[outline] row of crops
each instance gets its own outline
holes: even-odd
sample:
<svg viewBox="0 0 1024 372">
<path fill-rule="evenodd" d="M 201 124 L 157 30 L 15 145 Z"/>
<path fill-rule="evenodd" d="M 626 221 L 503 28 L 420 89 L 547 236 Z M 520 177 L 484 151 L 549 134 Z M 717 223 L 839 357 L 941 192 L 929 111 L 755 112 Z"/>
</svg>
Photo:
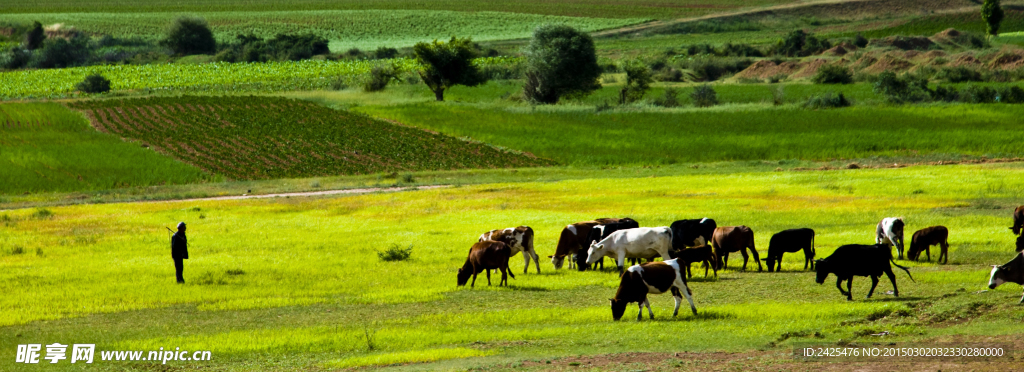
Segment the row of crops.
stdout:
<svg viewBox="0 0 1024 372">
<path fill-rule="evenodd" d="M 85 113 L 98 129 L 130 139 L 208 171 L 235 179 L 260 179 L 442 169 L 516 167 L 547 165 L 549 161 L 451 137 L 393 124 L 359 114 L 331 109 L 308 102 L 272 97 L 206 97 L 186 96 L 76 102 L 69 105 Z"/>
<path fill-rule="evenodd" d="M 339 79 L 351 79 L 367 74 L 375 64 L 392 64 L 402 70 L 412 70 L 416 65 L 412 59 L 395 59 L 374 61 L 336 61 L 314 60 L 259 63 L 156 64 L 142 65 L 101 65 L 60 69 L 20 70 L 0 73 L 0 98 L 58 98 L 73 95 L 76 85 L 89 75 L 100 74 L 111 80 L 111 88 L 116 91 L 136 91 L 144 93 L 171 92 L 255 92 L 328 89 Z M 507 57 L 477 58 L 477 65 L 514 63 L 518 59 Z"/>
</svg>

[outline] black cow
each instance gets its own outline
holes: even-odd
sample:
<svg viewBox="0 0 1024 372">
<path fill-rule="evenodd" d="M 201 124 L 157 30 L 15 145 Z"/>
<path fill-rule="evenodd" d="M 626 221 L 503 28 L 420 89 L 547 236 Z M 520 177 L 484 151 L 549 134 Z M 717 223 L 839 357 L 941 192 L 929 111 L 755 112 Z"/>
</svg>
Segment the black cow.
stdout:
<svg viewBox="0 0 1024 372">
<path fill-rule="evenodd" d="M 1011 261 L 999 266 L 993 265 L 990 277 L 989 288 L 994 289 L 998 286 L 1005 283 L 1010 282 L 1018 284 L 1024 284 L 1024 253 L 1018 253 Z M 1024 296 L 1022 296 L 1020 303 L 1024 304 Z"/>
<path fill-rule="evenodd" d="M 847 299 L 852 301 L 852 276 L 870 276 L 872 280 L 872 286 L 866 298 L 871 297 L 879 281 L 879 277 L 884 273 L 892 282 L 894 289 L 894 295 L 899 296 L 894 273 L 889 263 L 904 270 L 913 281 L 908 269 L 893 262 L 891 251 L 888 245 L 882 244 L 874 245 L 845 245 L 837 248 L 835 252 L 827 258 L 816 260 L 816 282 L 822 285 L 830 273 L 836 274 L 837 278 L 836 286 L 842 294 L 847 296 Z M 847 291 L 842 290 L 841 284 L 843 280 L 847 281 Z"/>
<path fill-rule="evenodd" d="M 673 235 L 672 246 L 672 250 L 682 250 L 688 247 L 695 247 L 710 244 L 717 225 L 713 219 L 707 218 L 697 219 L 680 220 L 673 222 L 670 226 Z M 704 241 L 698 241 L 701 237 Z"/>
<path fill-rule="evenodd" d="M 631 218 L 623 218 L 617 222 L 594 226 L 590 231 L 586 241 L 587 245 L 576 253 L 575 258 L 578 271 L 584 271 L 591 268 L 587 263 L 588 256 L 588 248 L 595 242 L 599 242 L 607 237 L 616 231 L 634 228 L 639 228 L 639 223 Z M 604 269 L 603 264 L 604 258 L 593 264 L 595 271 L 600 264 L 602 270 Z"/>
<path fill-rule="evenodd" d="M 1009 228 L 1012 230 L 1015 235 L 1020 235 L 1021 233 L 1022 227 L 1024 227 L 1024 204 L 1016 208 L 1013 213 L 1013 226 Z"/>
<path fill-rule="evenodd" d="M 767 264 L 769 272 L 774 272 L 777 264 L 777 270 L 781 272 L 781 262 L 784 253 L 794 253 L 803 250 L 805 257 L 805 266 L 804 270 L 808 270 L 808 264 L 813 271 L 814 267 L 814 258 L 816 254 L 814 247 L 814 239 L 815 233 L 813 229 L 807 228 L 796 228 L 782 231 L 773 235 L 770 240 L 767 257 L 764 260 Z"/>
</svg>

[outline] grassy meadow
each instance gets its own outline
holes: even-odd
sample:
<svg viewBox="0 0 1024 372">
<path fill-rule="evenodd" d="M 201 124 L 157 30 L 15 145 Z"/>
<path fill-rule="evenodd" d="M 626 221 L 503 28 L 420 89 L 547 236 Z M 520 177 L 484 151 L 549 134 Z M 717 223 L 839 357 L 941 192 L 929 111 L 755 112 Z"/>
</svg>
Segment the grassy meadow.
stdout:
<svg viewBox="0 0 1024 372">
<path fill-rule="evenodd" d="M 169 158 L 113 135 L 98 132 L 90 126 L 84 116 L 57 103 L 0 103 L 0 165 L 0 194 L 13 194 L 60 191 L 103 190 L 121 187 L 188 183 L 219 179 L 197 168 Z"/>
<path fill-rule="evenodd" d="M 0 301 L 0 349 L 30 342 L 96 343 L 99 350 L 158 349 L 213 350 L 215 369 L 249 370 L 257 359 L 261 369 L 338 368 L 436 361 L 448 367 L 513 366 L 523 361 L 622 351 L 739 351 L 755 349 L 784 353 L 796 342 L 875 341 L 867 334 L 890 331 L 889 341 L 947 340 L 975 335 L 1006 341 L 1020 336 L 1015 325 L 1024 315 L 1016 304 L 1021 288 L 1010 284 L 984 293 L 989 264 L 1007 262 L 1013 255 L 1009 214 L 1023 190 L 1024 167 L 1007 164 L 806 172 L 754 172 L 711 175 L 578 180 L 543 183 L 490 184 L 425 191 L 347 197 L 90 205 L 7 211 L 0 214 L 0 287 L 6 295 Z M 524 275 L 521 256 L 513 257 L 510 288 L 487 287 L 481 275 L 476 289 L 455 287 L 455 270 L 481 231 L 526 223 L 535 229 L 538 254 L 551 255 L 559 229 L 567 223 L 599 216 L 632 216 L 646 226 L 665 225 L 678 218 L 714 217 L 721 225 L 749 225 L 755 232 L 758 250 L 764 254 L 771 232 L 803 226 L 815 228 L 818 255 L 824 257 L 840 244 L 872 242 L 874 225 L 882 216 L 904 216 L 908 232 L 931 225 L 943 224 L 951 230 L 950 264 L 899 262 L 911 267 L 916 283 L 897 273 L 902 297 L 886 295 L 891 286 L 883 280 L 874 298 L 864 300 L 869 281 L 861 277 L 854 282 L 855 302 L 846 302 L 830 281 L 817 286 L 796 254 L 786 255 L 782 273 L 737 271 L 741 259 L 735 253 L 719 279 L 692 279 L 698 314 L 670 318 L 671 296 L 652 296 L 657 319 L 634 323 L 632 307 L 623 323 L 612 322 L 606 299 L 613 294 L 618 280 L 613 272 L 555 271 L 548 262 Z M 190 260 L 186 261 L 186 286 L 174 285 L 165 227 L 182 220 L 189 222 Z M 376 253 L 393 245 L 414 247 L 411 262 L 379 262 Z M 105 362 L 100 369 L 123 368 L 124 364 Z M 176 366 L 211 365 L 177 361 Z M 11 360 L 2 360 L 2 369 L 12 368 Z M 46 366 L 60 371 L 72 365 Z"/>
</svg>

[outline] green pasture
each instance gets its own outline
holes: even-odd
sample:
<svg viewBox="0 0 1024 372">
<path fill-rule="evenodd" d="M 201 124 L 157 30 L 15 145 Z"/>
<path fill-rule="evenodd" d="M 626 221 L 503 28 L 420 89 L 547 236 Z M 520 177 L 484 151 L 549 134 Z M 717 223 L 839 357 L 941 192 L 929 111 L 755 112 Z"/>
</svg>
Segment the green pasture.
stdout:
<svg viewBox="0 0 1024 372">
<path fill-rule="evenodd" d="M 242 10 L 230 12 L 197 13 L 208 21 L 216 38 L 223 42 L 234 41 L 236 35 L 254 33 L 263 37 L 272 37 L 280 33 L 313 33 L 329 39 L 331 50 L 340 53 L 352 48 L 373 49 L 380 47 L 410 47 L 417 42 L 468 36 L 478 41 L 528 38 L 536 27 L 548 23 L 564 23 L 583 30 L 594 31 L 644 22 L 647 18 L 591 18 L 522 14 L 511 12 L 472 12 L 417 10 L 323 10 L 260 12 Z M 107 34 L 119 37 L 163 38 L 167 28 L 180 13 L 103 13 L 91 11 L 75 13 L 0 14 L 0 22 L 27 23 L 38 21 L 48 25 L 57 23 L 89 32 Z"/>
<path fill-rule="evenodd" d="M 446 366 L 516 365 L 517 361 L 624 351 L 787 351 L 796 342 L 877 341 L 868 334 L 889 330 L 891 342 L 945 339 L 951 335 L 1018 336 L 1020 286 L 1008 285 L 983 293 L 990 265 L 1005 262 L 1014 255 L 1009 213 L 1024 192 L 1024 167 L 1006 164 L 808 172 L 748 172 L 662 177 L 597 179 L 531 183 L 501 183 L 423 191 L 335 198 L 283 198 L 266 200 L 169 202 L 72 206 L 6 211 L 0 214 L 0 345 L 5 351 L 26 343 L 96 343 L 99 350 L 148 350 L 162 347 L 213 351 L 214 362 L 170 362 L 172 367 L 211 367 L 226 370 L 324 368 L 444 361 Z M 754 230 L 758 249 L 764 255 L 771 232 L 802 226 L 815 228 L 818 256 L 826 256 L 839 244 L 872 242 L 875 223 L 884 216 L 904 216 L 908 233 L 933 224 L 950 228 L 950 264 L 898 262 L 911 267 L 916 283 L 898 271 L 899 298 L 884 293 L 892 288 L 884 279 L 874 298 L 865 300 L 869 279 L 854 280 L 855 302 L 847 302 L 834 287 L 834 278 L 818 286 L 795 253 L 786 256 L 782 273 L 737 271 L 741 259 L 735 253 L 717 279 L 697 277 L 691 281 L 699 314 L 670 318 L 671 296 L 652 296 L 657 319 L 635 323 L 633 307 L 621 323 L 612 322 L 607 303 L 618 283 L 614 272 L 555 271 L 545 259 L 539 275 L 532 269 L 524 275 L 521 255 L 513 258 L 510 288 L 488 287 L 482 275 L 475 289 L 455 287 L 455 270 L 481 231 L 523 224 L 534 227 L 540 256 L 552 254 L 558 232 L 566 223 L 603 216 L 631 216 L 646 226 L 666 225 L 679 218 L 713 217 L 722 225 L 748 225 Z M 190 260 L 186 261 L 186 285 L 174 285 L 165 227 L 180 221 L 189 222 Z M 376 251 L 413 245 L 411 262 L 379 262 Z M 125 362 L 96 362 L 100 370 L 125 369 Z M 73 369 L 66 363 L 46 366 L 48 370 Z M 16 368 L 7 357 L 0 368 Z"/>
<path fill-rule="evenodd" d="M 118 136 L 97 132 L 82 115 L 56 103 L 0 103 L 0 194 L 18 194 L 32 192 L 99 190 L 133 186 L 146 186 L 200 182 L 216 178 L 196 168 L 171 159 L 131 142 L 125 142 Z"/>
</svg>

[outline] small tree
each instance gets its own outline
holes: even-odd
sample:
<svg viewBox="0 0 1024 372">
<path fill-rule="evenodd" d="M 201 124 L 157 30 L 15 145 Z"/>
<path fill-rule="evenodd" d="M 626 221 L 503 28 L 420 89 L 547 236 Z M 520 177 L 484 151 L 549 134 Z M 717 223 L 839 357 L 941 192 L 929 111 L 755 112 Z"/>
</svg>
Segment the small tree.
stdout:
<svg viewBox="0 0 1024 372">
<path fill-rule="evenodd" d="M 569 95 L 584 95 L 600 88 L 601 68 L 598 64 L 593 40 L 590 35 L 565 25 L 545 25 L 537 28 L 524 52 L 527 61 L 526 74 L 527 81 L 524 87 L 524 96 L 532 102 L 552 104 L 557 102 L 561 97 Z"/>
<path fill-rule="evenodd" d="M 215 52 L 216 42 L 210 29 L 207 23 L 204 19 L 196 17 L 180 17 L 174 21 L 169 29 L 167 37 L 159 43 L 162 45 L 169 48 L 179 55 L 202 54 L 210 54 Z"/>
<path fill-rule="evenodd" d="M 434 93 L 437 101 L 443 101 L 444 90 L 456 85 L 475 86 L 486 81 L 472 61 L 475 56 L 470 38 L 459 39 L 453 36 L 450 41 L 446 43 L 435 40 L 431 43 L 419 42 L 412 48 L 415 58 L 420 67 L 418 72 L 423 81 Z"/>
<path fill-rule="evenodd" d="M 869 40 L 861 34 L 859 32 L 855 37 L 853 43 L 853 44 L 859 48 L 863 48 L 867 46 L 869 42 Z"/>
<path fill-rule="evenodd" d="M 638 101 L 642 98 L 650 87 L 650 85 L 653 80 L 653 76 L 649 68 L 637 59 L 623 64 L 622 68 L 626 73 L 626 82 L 620 93 L 619 104 L 626 104 Z"/>
<path fill-rule="evenodd" d="M 104 93 L 110 91 L 110 81 L 101 75 L 97 74 L 93 74 L 88 76 L 76 86 L 77 90 L 86 93 Z"/>
<path fill-rule="evenodd" d="M 1000 25 L 1004 17 L 1004 12 L 1001 7 L 999 0 L 985 0 L 982 6 L 981 13 L 982 19 L 987 23 L 987 34 L 993 36 L 997 36 Z"/>
<path fill-rule="evenodd" d="M 400 79 L 400 73 L 394 66 L 386 65 L 377 65 L 372 68 L 369 74 L 369 78 L 363 83 L 363 90 L 366 92 L 374 92 L 384 90 L 391 81 Z"/>
<path fill-rule="evenodd" d="M 31 30 L 27 33 L 25 41 L 25 48 L 29 50 L 34 50 L 42 46 L 42 44 L 46 37 L 41 22 L 35 21 Z"/>
<path fill-rule="evenodd" d="M 849 84 L 853 82 L 853 77 L 850 69 L 839 65 L 832 64 L 821 66 L 811 80 L 816 84 Z"/>
<path fill-rule="evenodd" d="M 691 97 L 696 107 L 710 107 L 718 104 L 717 93 L 708 83 L 703 85 L 697 86 L 691 94 Z"/>
</svg>

